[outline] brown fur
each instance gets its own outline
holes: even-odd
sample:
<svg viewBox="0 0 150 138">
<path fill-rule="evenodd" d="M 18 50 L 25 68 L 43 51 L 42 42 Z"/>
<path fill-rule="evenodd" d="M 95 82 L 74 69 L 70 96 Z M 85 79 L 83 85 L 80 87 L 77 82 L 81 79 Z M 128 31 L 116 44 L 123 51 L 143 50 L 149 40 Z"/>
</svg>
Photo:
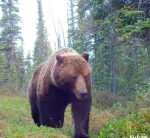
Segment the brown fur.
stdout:
<svg viewBox="0 0 150 138">
<path fill-rule="evenodd" d="M 54 127 L 62 127 L 63 123 L 64 113 L 66 106 L 70 103 L 72 104 L 72 108 L 73 116 L 75 124 L 75 137 L 78 138 L 88 137 L 88 124 L 91 101 L 92 94 L 91 93 L 91 81 L 90 79 L 91 69 L 87 62 L 88 58 L 88 54 L 86 53 L 81 56 L 75 51 L 71 49 L 67 48 L 56 52 L 51 56 L 43 63 L 37 67 L 35 71 L 29 84 L 28 90 L 30 103 L 32 112 L 32 116 L 34 120 L 37 125 L 44 125 Z M 88 96 L 83 100 L 81 93 L 88 91 Z M 51 117 L 52 121 L 49 119 Z"/>
</svg>

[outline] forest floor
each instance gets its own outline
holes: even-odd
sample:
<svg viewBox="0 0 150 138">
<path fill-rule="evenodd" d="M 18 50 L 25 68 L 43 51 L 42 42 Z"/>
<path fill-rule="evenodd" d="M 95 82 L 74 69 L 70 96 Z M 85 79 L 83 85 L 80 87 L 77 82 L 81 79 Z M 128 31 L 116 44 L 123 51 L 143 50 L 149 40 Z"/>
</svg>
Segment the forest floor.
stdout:
<svg viewBox="0 0 150 138">
<path fill-rule="evenodd" d="M 129 138 L 132 136 L 136 137 L 140 136 L 142 138 L 148 138 L 150 135 L 150 106 L 149 108 L 150 102 L 150 91 L 142 98 L 141 96 L 133 101 L 127 101 L 123 104 L 119 103 L 110 104 L 114 106 L 108 108 L 112 99 L 105 96 L 103 96 L 99 102 L 100 96 L 96 95 L 93 99 L 93 105 L 91 109 L 90 119 L 89 126 L 89 132 L 90 138 Z M 13 94 L 9 92 L 0 92 L 0 138 L 39 138 L 72 138 L 74 134 L 74 126 L 71 113 L 70 104 L 67 108 L 65 114 L 65 119 L 63 128 L 59 129 L 49 128 L 43 126 L 37 127 L 34 123 L 32 119 L 31 114 L 29 103 L 27 97 L 27 95 L 18 93 Z M 102 99 L 106 100 L 101 103 Z M 96 100 L 96 96 L 97 98 L 99 100 Z"/>
<path fill-rule="evenodd" d="M 0 91 L 0 137 L 14 138 L 18 137 L 19 138 L 29 138 L 27 137 L 34 138 L 43 138 L 47 137 L 54 138 L 68 138 L 73 137 L 74 130 L 73 127 L 73 122 L 71 114 L 70 106 L 67 107 L 65 114 L 65 122 L 63 128 L 59 129 L 48 128 L 43 126 L 39 127 L 37 127 L 34 123 L 32 119 L 30 110 L 29 103 L 27 99 L 27 96 L 23 95 L 12 94 L 8 93 L 1 93 Z M 91 125 L 92 127 L 90 130 L 90 133 L 91 137 L 98 137 L 99 132 L 99 128 L 95 126 L 98 126 L 97 121 L 91 121 Z M 91 114 L 95 114 L 92 120 L 94 120 L 97 118 L 99 118 L 99 111 L 93 108 L 93 113 Z M 94 133 L 91 129 L 95 129 L 95 131 Z"/>
</svg>

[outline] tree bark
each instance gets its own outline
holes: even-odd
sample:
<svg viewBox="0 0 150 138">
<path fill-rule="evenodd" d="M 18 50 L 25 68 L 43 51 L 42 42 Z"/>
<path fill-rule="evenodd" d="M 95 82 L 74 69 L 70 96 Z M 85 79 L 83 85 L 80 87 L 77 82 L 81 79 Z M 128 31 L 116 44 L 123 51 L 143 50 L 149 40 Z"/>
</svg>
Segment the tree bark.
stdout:
<svg viewBox="0 0 150 138">
<path fill-rule="evenodd" d="M 111 88 L 110 89 L 112 90 L 110 90 L 113 96 L 114 95 L 116 94 L 115 83 L 115 72 L 114 57 L 114 38 L 115 40 L 114 34 L 115 36 L 114 31 L 114 21 L 113 23 L 112 19 L 109 20 L 111 20 L 110 31 L 110 54 L 111 68 L 111 75 L 112 73 L 111 80 L 112 78 L 111 84 Z M 112 0 L 110 2 L 110 15 L 113 13 Z"/>
</svg>

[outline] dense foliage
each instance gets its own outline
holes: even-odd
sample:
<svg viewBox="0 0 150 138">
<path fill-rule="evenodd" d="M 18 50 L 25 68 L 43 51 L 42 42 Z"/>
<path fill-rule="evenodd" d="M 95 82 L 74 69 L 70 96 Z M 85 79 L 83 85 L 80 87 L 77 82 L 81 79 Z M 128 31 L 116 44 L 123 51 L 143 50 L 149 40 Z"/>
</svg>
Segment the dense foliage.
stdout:
<svg viewBox="0 0 150 138">
<path fill-rule="evenodd" d="M 97 119 L 99 132 L 99 138 L 112 138 L 127 137 L 150 136 L 150 124 L 149 126 L 150 111 L 149 107 L 150 103 L 150 69 L 150 19 L 150 5 L 149 1 L 123 0 L 70 0 L 70 15 L 68 19 L 69 28 L 68 35 L 68 46 L 73 48 L 81 53 L 86 51 L 86 52 L 90 53 L 90 62 L 93 70 L 92 75 L 94 97 L 93 100 L 93 106 L 102 113 L 105 111 L 105 117 Z M 95 136 L 93 131 L 93 136 Z"/>
<path fill-rule="evenodd" d="M 92 75 L 94 90 L 109 91 L 113 94 L 124 96 L 127 98 L 135 98 L 137 90 L 142 88 L 148 90 L 150 78 L 150 73 L 149 69 L 150 65 L 150 40 L 149 42 L 150 34 L 150 17 L 149 19 L 150 11 L 150 3 L 142 1 L 128 0 L 123 1 L 111 0 L 106 1 L 104 0 L 89 0 L 91 1 L 83 0 L 71 0 L 70 3 L 70 13 L 74 12 L 74 14 L 70 14 L 69 31 L 69 46 L 75 49 L 80 52 L 86 51 L 90 53 L 91 57 L 91 63 L 93 70 L 93 75 Z"/>
<path fill-rule="evenodd" d="M 150 2 L 146 0 L 69 0 L 68 15 L 68 47 L 74 48 L 76 50 L 80 53 L 87 52 L 90 54 L 90 62 L 93 72 L 92 71 L 93 94 L 93 105 L 91 110 L 90 123 L 90 137 L 111 138 L 136 136 L 150 136 L 150 63 Z M 48 36 L 43 16 L 41 0 L 37 0 L 38 10 L 37 34 L 33 54 L 32 56 L 29 51 L 25 58 L 23 48 L 23 40 L 21 35 L 19 23 L 22 21 L 19 15 L 18 0 L 1 0 L 1 4 L 2 16 L 0 20 L 0 89 L 4 89 L 4 95 L 0 93 L 0 120 L 0 136 L 11 137 L 29 137 L 52 136 L 56 137 L 61 134 L 66 135 L 63 137 L 73 136 L 73 122 L 71 115 L 70 106 L 66 112 L 65 117 L 66 122 L 62 130 L 56 130 L 48 129 L 44 127 L 38 128 L 31 121 L 29 110 L 29 106 L 26 99 L 24 98 L 14 96 L 6 96 L 8 88 L 11 92 L 26 91 L 29 80 L 34 69 L 50 55 L 51 53 L 50 45 L 48 41 Z M 58 50 L 60 47 L 60 41 L 58 36 Z M 49 131 L 53 131 L 54 133 L 49 133 Z"/>
<path fill-rule="evenodd" d="M 38 10 L 38 14 L 37 33 L 37 37 L 35 43 L 33 55 L 32 57 L 29 52 L 26 57 L 24 57 L 23 44 L 23 39 L 21 35 L 21 29 L 19 25 L 21 21 L 21 17 L 19 16 L 18 1 L 19 0 L 1 0 L 1 3 L 2 17 L 0 21 L 0 89 L 8 89 L 14 92 L 19 90 L 21 91 L 25 91 L 27 90 L 27 86 L 32 73 L 36 66 L 37 66 L 48 57 L 51 53 L 50 45 L 48 41 L 48 36 L 47 31 L 45 27 L 44 22 L 42 10 L 42 5 L 41 0 L 37 0 Z"/>
<path fill-rule="evenodd" d="M 108 1 L 102 0 L 70 0 L 68 19 L 69 30 L 68 31 L 68 47 L 72 47 L 81 53 L 87 51 L 90 55 L 90 60 L 93 71 L 92 75 L 93 85 L 93 91 L 108 91 L 115 95 L 124 96 L 129 99 L 133 99 L 136 95 L 138 90 L 144 89 L 148 90 L 149 86 L 150 70 L 149 72 L 150 62 L 150 20 L 149 16 L 150 14 L 149 10 L 150 4 L 142 1 L 128 0 L 123 1 L 109 0 Z M 51 52 L 48 40 L 48 36 L 43 17 L 42 4 L 40 0 L 37 1 L 38 9 L 37 38 L 35 42 L 33 56 L 29 54 L 24 58 L 23 45 L 23 40 L 21 36 L 19 24 L 21 20 L 18 14 L 19 12 L 18 5 L 18 1 L 6 0 L 2 0 L 1 5 L 2 13 L 2 17 L 0 21 L 0 27 L 1 31 L 0 36 L 0 85 L 1 88 L 6 86 L 14 91 L 17 89 L 24 89 L 29 79 L 33 69 L 46 59 Z M 12 87 L 18 85 L 14 88 Z"/>
<path fill-rule="evenodd" d="M 144 116 L 142 113 L 138 113 L 136 114 L 131 114 L 129 115 L 125 118 L 118 120 L 110 120 L 106 121 L 104 125 L 104 129 L 100 132 L 100 136 L 97 138 L 114 138 L 118 137 L 116 138 L 122 137 L 141 136 L 139 137 L 144 136 L 149 136 L 150 134 L 150 126 L 148 120 L 147 122 L 149 115 L 147 118 L 146 113 Z"/>
<path fill-rule="evenodd" d="M 38 66 L 41 62 L 45 61 L 47 57 L 51 54 L 50 43 L 49 45 L 48 38 L 47 29 L 45 27 L 44 22 L 42 9 L 42 5 L 41 0 L 37 0 L 38 4 L 38 17 L 37 32 L 37 36 L 34 47 L 33 60 L 34 64 L 33 66 L 34 68 Z"/>
<path fill-rule="evenodd" d="M 18 87 L 21 87 L 19 83 L 19 82 L 21 78 L 22 77 L 20 73 L 23 71 L 23 65 L 22 67 L 23 61 L 20 57 L 21 56 L 23 57 L 22 45 L 22 40 L 20 32 L 19 21 L 20 23 L 20 18 L 18 14 L 19 10 L 17 7 L 18 1 L 18 0 L 13 1 L 11 0 L 4 0 L 1 2 L 2 16 L 2 17 L 0 21 L 0 31 L 1 29 L 0 36 L 0 72 L 1 70 L 0 77 L 0 89 L 4 85 L 13 90 L 14 92 L 15 88 L 14 89 L 13 84 L 18 85 Z M 17 47 L 17 45 L 19 42 L 21 46 Z M 18 70 L 18 72 L 15 71 Z"/>
</svg>

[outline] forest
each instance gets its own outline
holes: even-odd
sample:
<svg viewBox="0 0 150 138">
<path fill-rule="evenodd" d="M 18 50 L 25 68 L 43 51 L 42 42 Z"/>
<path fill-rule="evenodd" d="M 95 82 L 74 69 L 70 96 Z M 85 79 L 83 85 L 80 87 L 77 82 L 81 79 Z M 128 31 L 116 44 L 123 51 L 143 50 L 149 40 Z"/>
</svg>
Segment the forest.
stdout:
<svg viewBox="0 0 150 138">
<path fill-rule="evenodd" d="M 67 47 L 74 49 L 80 53 L 87 52 L 90 54 L 90 64 L 92 68 L 92 81 L 93 101 L 90 120 L 90 129 L 89 133 L 91 138 L 105 138 L 138 137 L 145 138 L 150 136 L 150 0 L 68 0 L 67 18 L 68 28 L 67 33 L 68 35 L 66 44 L 65 38 L 61 38 L 62 35 L 58 34 L 56 35 L 57 39 L 56 50 Z M 42 0 L 37 0 L 37 8 L 38 14 L 36 35 L 36 39 L 33 48 L 33 53 L 29 52 L 26 56 L 24 53 L 24 45 L 20 27 L 21 19 L 18 6 L 18 0 L 1 0 L 1 9 L 2 15 L 0 21 L 0 136 L 9 137 L 42 137 L 42 135 L 46 137 L 58 137 L 62 134 L 62 137 L 69 137 L 73 136 L 73 132 L 70 107 L 69 106 L 66 114 L 67 118 L 64 128 L 59 130 L 53 130 L 42 127 L 41 129 L 37 128 L 28 118 L 31 118 L 28 103 L 26 97 L 27 86 L 30 79 L 35 68 L 49 57 L 53 52 L 51 43 L 48 39 L 48 32 L 45 23 L 42 5 Z M 19 111 L 23 117 L 24 115 L 24 121 L 19 115 Z M 53 135 L 49 134 L 48 131 L 56 133 Z M 13 110 L 8 106 L 14 105 Z M 18 107 L 21 103 L 23 107 Z"/>
</svg>

